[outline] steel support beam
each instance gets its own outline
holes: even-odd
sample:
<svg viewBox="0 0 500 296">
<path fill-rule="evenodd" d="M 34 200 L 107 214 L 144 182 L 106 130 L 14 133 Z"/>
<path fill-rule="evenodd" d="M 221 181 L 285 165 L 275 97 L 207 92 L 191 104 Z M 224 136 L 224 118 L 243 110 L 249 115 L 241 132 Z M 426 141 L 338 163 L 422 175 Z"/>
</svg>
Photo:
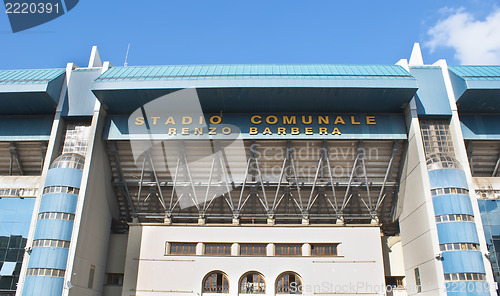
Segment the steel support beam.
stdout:
<svg viewBox="0 0 500 296">
<path fill-rule="evenodd" d="M 132 211 L 132 212 L 131 216 L 127 210 L 128 215 L 132 217 L 132 218 L 136 218 L 137 217 L 137 213 L 127 185 L 124 177 L 122 168 L 117 150 L 116 144 L 115 142 L 111 142 L 110 147 L 110 153 L 111 155 L 114 159 L 119 180 L 123 183 L 120 187 L 122 192 L 125 196 L 126 200 Z"/>
<path fill-rule="evenodd" d="M 14 142 L 10 142 L 10 148 L 9 146 L 10 156 L 10 175 L 14 174 L 13 173 L 13 160 L 15 160 L 16 164 L 17 164 L 20 175 L 24 175 L 23 169 L 21 163 L 17 150 L 16 146 L 15 146 Z"/>
<path fill-rule="evenodd" d="M 398 149 L 398 142 L 395 141 L 393 145 L 389 162 L 386 171 L 384 178 L 383 184 L 380 190 L 376 205 L 374 210 L 372 211 L 377 212 L 380 206 L 385 198 L 386 194 L 385 193 L 386 183 L 390 177 L 392 172 L 393 165 L 393 161 L 395 157 L 396 153 Z"/>
</svg>

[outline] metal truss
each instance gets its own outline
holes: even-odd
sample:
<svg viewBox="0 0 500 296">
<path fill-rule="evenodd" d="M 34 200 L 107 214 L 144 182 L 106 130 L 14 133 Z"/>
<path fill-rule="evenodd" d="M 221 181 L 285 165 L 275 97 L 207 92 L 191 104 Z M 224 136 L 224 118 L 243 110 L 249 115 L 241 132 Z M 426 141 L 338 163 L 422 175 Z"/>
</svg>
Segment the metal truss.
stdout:
<svg viewBox="0 0 500 296">
<path fill-rule="evenodd" d="M 10 156 L 9 175 L 13 175 L 13 162 L 15 161 L 18 168 L 19 172 L 21 176 L 24 175 L 23 169 L 21 163 L 16 146 L 15 146 L 14 142 L 10 142 L 10 148 L 9 146 Z"/>
<path fill-rule="evenodd" d="M 137 218 L 137 212 L 135 208 L 134 203 L 132 199 L 125 179 L 117 150 L 116 143 L 112 141 L 109 150 L 110 155 L 114 162 L 118 177 L 118 182 L 114 182 L 116 188 L 117 187 L 122 196 L 125 196 L 126 202 L 126 209 L 125 211 L 126 215 L 125 220 L 130 220 L 130 218 Z"/>
<path fill-rule="evenodd" d="M 164 218 L 170 220 L 180 218 L 204 219 L 208 218 L 231 219 L 302 219 L 302 223 L 307 223 L 311 219 L 326 219 L 342 223 L 346 220 L 363 219 L 374 222 L 378 220 L 388 196 L 395 198 L 398 181 L 392 176 L 396 157 L 400 155 L 399 142 L 394 141 L 383 179 L 370 179 L 367 170 L 363 141 L 359 141 L 356 153 L 348 178 L 335 177 L 332 171 L 332 165 L 329 155 L 328 141 L 323 141 L 316 164 L 313 178 L 299 178 L 292 142 L 287 140 L 286 155 L 282 161 L 279 180 L 265 181 L 255 143 L 250 143 L 244 175 L 242 182 L 235 183 L 230 172 L 224 150 L 217 141 L 213 141 L 213 151 L 208 179 L 202 182 L 194 181 L 184 142 L 180 141 L 177 162 L 170 176 L 160 180 L 151 151 L 146 151 L 141 158 L 139 181 L 125 180 L 115 144 L 111 144 L 110 153 L 114 158 L 116 178 L 114 185 L 125 198 L 132 212 L 131 217 Z M 138 189 L 131 195 L 129 187 Z"/>
</svg>

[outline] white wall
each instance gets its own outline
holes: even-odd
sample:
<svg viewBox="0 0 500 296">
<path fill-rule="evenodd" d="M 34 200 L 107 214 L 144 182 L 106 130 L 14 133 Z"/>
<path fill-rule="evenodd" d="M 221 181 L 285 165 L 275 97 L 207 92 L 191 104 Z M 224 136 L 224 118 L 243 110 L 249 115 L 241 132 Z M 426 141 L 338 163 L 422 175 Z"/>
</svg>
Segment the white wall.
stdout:
<svg viewBox="0 0 500 296">
<path fill-rule="evenodd" d="M 111 171 L 107 154 L 102 136 L 105 114 L 99 112 L 98 104 L 93 118 L 89 142 L 79 198 L 68 259 L 67 274 L 70 278 L 72 287 L 63 291 L 63 295 L 76 296 L 100 296 L 103 292 L 103 285 L 112 215 L 117 215 L 118 211 L 111 183 Z M 90 269 L 91 265 L 95 266 L 95 270 L 92 288 L 88 287 Z"/>
<path fill-rule="evenodd" d="M 128 234 L 112 234 L 110 237 L 109 244 L 106 267 L 104 272 L 108 273 L 124 273 L 125 269 L 125 263 L 127 247 Z M 122 293 L 122 286 L 118 286 L 104 285 L 102 296 L 120 296 Z"/>
<path fill-rule="evenodd" d="M 399 218 L 402 248 L 404 259 L 406 279 L 406 286 L 408 295 L 415 295 L 417 291 L 415 283 L 414 269 L 418 267 L 420 272 L 422 292 L 417 295 L 444 295 L 444 277 L 441 262 L 434 258 L 439 252 L 439 244 L 436 226 L 434 220 L 434 212 L 423 148 L 418 119 L 416 115 L 416 107 L 413 99 L 408 116 L 409 136 L 408 147 L 403 166 L 399 194 Z"/>
<path fill-rule="evenodd" d="M 278 276 L 285 271 L 293 271 L 299 274 L 306 290 L 305 294 L 313 294 L 313 291 L 307 292 L 315 286 L 322 295 L 343 295 L 338 293 L 334 294 L 335 288 L 349 292 L 369 292 L 376 289 L 382 290 L 385 284 L 380 235 L 380 229 L 376 227 L 336 227 L 296 226 L 192 226 L 140 225 L 131 225 L 131 234 L 140 235 L 140 247 L 135 246 L 133 251 L 127 252 L 125 283 L 122 295 L 201 295 L 202 281 L 205 275 L 214 270 L 221 270 L 227 274 L 230 282 L 230 295 L 237 295 L 238 284 L 241 276 L 248 271 L 258 271 L 264 275 L 266 283 L 266 295 L 274 295 L 274 286 Z M 234 256 L 182 256 L 165 254 L 165 246 L 168 241 L 180 242 L 283 243 L 303 243 L 334 242 L 341 243 L 338 257 L 318 257 L 306 256 L 290 257 L 268 256 L 256 257 Z M 134 268 L 127 267 L 137 265 L 137 283 L 135 287 L 129 283 L 135 280 L 131 274 L 135 273 Z M 364 295 L 385 295 L 384 291 L 369 293 Z"/>
</svg>

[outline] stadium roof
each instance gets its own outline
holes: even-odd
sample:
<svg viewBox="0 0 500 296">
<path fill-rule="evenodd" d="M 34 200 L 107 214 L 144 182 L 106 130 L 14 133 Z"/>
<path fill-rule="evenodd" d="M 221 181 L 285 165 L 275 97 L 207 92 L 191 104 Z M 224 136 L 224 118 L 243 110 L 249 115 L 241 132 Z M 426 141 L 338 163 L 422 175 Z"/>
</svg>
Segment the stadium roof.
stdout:
<svg viewBox="0 0 500 296">
<path fill-rule="evenodd" d="M 229 112 L 270 112 L 279 110 L 284 111 L 313 111 L 320 107 L 325 111 L 356 111 L 382 112 L 390 112 L 399 111 L 411 100 L 417 89 L 416 79 L 402 67 L 397 65 L 320 65 L 212 65 L 166 66 L 114 67 L 101 74 L 94 82 L 92 91 L 110 113 L 123 113 L 130 112 L 142 105 L 159 97 L 183 88 L 196 88 L 203 108 L 208 112 L 224 111 Z M 306 98 L 315 104 L 303 104 Z"/>
<path fill-rule="evenodd" d="M 455 97 L 457 101 L 457 106 L 460 111 L 473 113 L 478 112 L 482 113 L 487 112 L 496 113 L 500 112 L 500 100 L 497 99 L 500 95 L 500 66 L 449 66 L 450 76 L 455 92 Z"/>
<path fill-rule="evenodd" d="M 46 114 L 55 112 L 56 106 L 58 101 L 64 75 L 66 69 L 39 69 L 35 70 L 4 70 L 0 71 L 0 100 L 2 103 L 2 107 L 0 110 L 0 114 Z"/>
<path fill-rule="evenodd" d="M 199 65 L 177 66 L 150 66 L 128 67 L 118 67 L 112 68 L 101 75 L 96 81 L 152 80 L 189 79 L 217 79 L 219 78 L 228 79 L 262 78 L 279 79 L 296 78 L 305 79 L 332 79 L 339 78 L 362 79 L 414 79 L 411 75 L 400 66 L 390 65 L 325 65 L 320 64 L 316 65 Z"/>
</svg>

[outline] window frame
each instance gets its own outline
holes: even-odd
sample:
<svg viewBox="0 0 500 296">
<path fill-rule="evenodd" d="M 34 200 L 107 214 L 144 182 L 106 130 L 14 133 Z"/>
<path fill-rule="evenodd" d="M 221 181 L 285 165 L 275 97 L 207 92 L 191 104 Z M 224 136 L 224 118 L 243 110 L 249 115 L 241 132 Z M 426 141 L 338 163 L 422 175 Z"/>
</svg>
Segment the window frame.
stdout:
<svg viewBox="0 0 500 296">
<path fill-rule="evenodd" d="M 205 243 L 203 244 L 204 250 L 203 254 L 205 255 L 212 256 L 231 256 L 232 243 L 214 243 L 210 242 L 212 243 Z M 225 251 L 224 253 L 218 252 L 212 252 L 208 253 L 207 250 L 209 246 L 215 246 L 213 245 L 224 246 L 228 246 L 228 250 L 230 250 L 226 253 Z M 210 248 L 211 250 L 213 249 L 211 248 Z"/>
<path fill-rule="evenodd" d="M 230 291 L 230 285 L 229 280 L 227 274 L 219 270 L 215 270 L 217 271 L 212 271 L 205 275 L 202 281 L 202 293 L 211 293 L 224 294 L 228 294 Z M 215 283 L 216 289 L 215 293 L 213 290 L 206 291 L 206 285 L 205 285 L 207 281 L 212 275 L 216 275 Z M 221 288 L 221 292 L 218 292 L 217 277 L 217 275 L 221 275 L 221 281 L 222 283 Z M 227 291 L 224 290 L 225 284 L 226 282 L 227 284 Z M 212 285 L 209 286 L 212 287 Z M 211 284 L 213 283 L 212 281 Z"/>
<path fill-rule="evenodd" d="M 238 286 L 238 293 L 241 294 L 266 294 L 266 290 L 267 286 L 264 275 L 263 274 L 257 271 L 251 271 L 244 273 L 240 278 Z M 247 280 L 249 275 L 252 275 L 252 291 L 249 293 L 247 289 L 245 292 L 242 292 L 242 286 L 245 280 Z M 254 292 L 253 289 L 254 289 L 253 284 L 254 284 L 255 276 L 257 276 L 257 283 L 260 284 L 262 280 L 263 286 L 263 290 L 261 291 Z"/>
<path fill-rule="evenodd" d="M 124 278 L 124 273 L 105 273 L 104 287 L 105 286 L 123 286 Z"/>
<path fill-rule="evenodd" d="M 268 244 L 266 243 L 240 243 L 239 246 L 239 256 L 247 256 L 254 257 L 263 256 L 267 256 L 267 248 Z M 244 255 L 243 250 L 243 248 L 248 246 L 257 247 L 257 246 L 262 247 L 264 247 L 264 249 L 263 253 L 256 253 L 254 252 L 250 253 L 246 252 Z"/>
<path fill-rule="evenodd" d="M 302 256 L 302 248 L 303 244 L 301 243 L 276 243 L 275 246 L 275 256 Z M 285 247 L 288 246 L 287 249 L 289 250 L 291 246 L 295 246 L 298 247 L 299 253 L 291 254 L 288 252 L 289 253 L 284 253 L 278 254 L 278 247 Z"/>
<path fill-rule="evenodd" d="M 316 256 L 329 257 L 338 256 L 338 249 L 339 243 L 312 243 L 310 244 L 311 248 L 311 256 Z M 313 249 L 314 250 L 317 246 L 322 247 L 332 246 L 333 250 L 333 253 L 324 253 L 322 254 L 314 253 Z"/>
<path fill-rule="evenodd" d="M 277 277 L 275 284 L 275 294 L 295 294 L 293 295 L 298 294 L 296 295 L 302 294 L 302 288 L 297 289 L 297 291 L 293 292 L 289 290 L 288 291 L 283 291 L 278 288 L 280 283 L 280 280 L 286 276 L 294 275 L 295 279 L 294 283 L 298 281 L 298 286 L 296 287 L 301 287 L 303 286 L 302 279 L 298 273 L 291 271 L 287 271 L 282 273 Z M 288 287 L 290 290 L 291 284 L 291 283 L 289 279 L 288 278 L 289 285 L 288 283 Z M 280 285 L 284 287 L 286 286 L 284 285 Z"/>
<path fill-rule="evenodd" d="M 168 252 L 168 255 L 196 255 L 197 243 L 187 242 L 168 242 L 168 244 L 170 244 Z M 189 250 L 185 252 L 175 252 L 173 251 L 174 245 L 194 245 L 194 249 L 192 253 L 190 250 Z M 188 248 L 190 248 L 189 246 Z"/>
</svg>

